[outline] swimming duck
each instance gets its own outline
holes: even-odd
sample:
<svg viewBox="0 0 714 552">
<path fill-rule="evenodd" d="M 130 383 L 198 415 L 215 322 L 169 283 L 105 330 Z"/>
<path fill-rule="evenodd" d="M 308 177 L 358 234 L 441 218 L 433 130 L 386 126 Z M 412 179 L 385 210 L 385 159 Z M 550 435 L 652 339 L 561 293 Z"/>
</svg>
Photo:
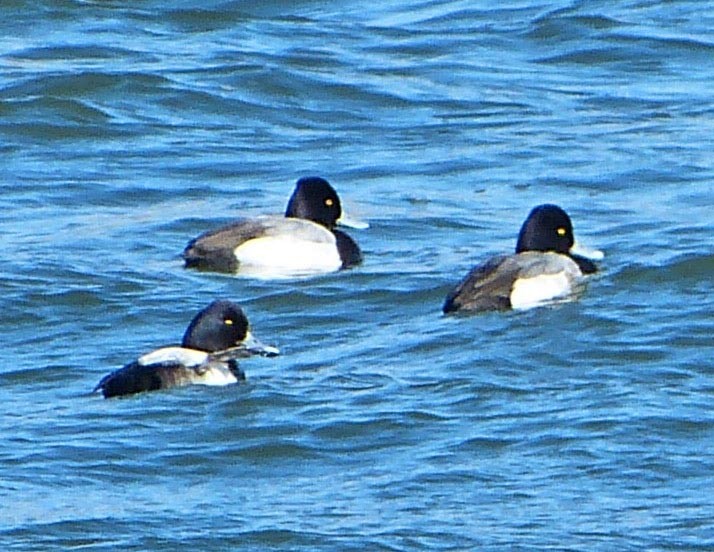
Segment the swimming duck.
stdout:
<svg viewBox="0 0 714 552">
<path fill-rule="evenodd" d="M 187 328 L 180 346 L 162 347 L 144 355 L 104 377 L 95 388 L 95 392 L 101 390 L 105 398 L 142 392 L 194 384 L 215 386 L 232 384 L 245 379 L 245 375 L 238 365 L 237 359 L 255 355 L 274 356 L 280 354 L 277 348 L 262 344 L 251 334 L 247 318 L 241 308 L 233 302 L 218 299 L 210 304 L 196 315 Z"/>
<path fill-rule="evenodd" d="M 447 296 L 442 309 L 445 314 L 460 311 L 475 311 L 530 308 L 551 300 L 568 296 L 574 291 L 584 275 L 596 273 L 597 267 L 591 259 L 600 259 L 604 256 L 600 251 L 588 252 L 576 248 L 571 219 L 563 209 L 554 204 L 544 204 L 533 208 L 520 229 L 515 254 L 497 256 L 472 269 L 456 288 Z"/>
<path fill-rule="evenodd" d="M 314 176 L 299 179 L 287 205 L 285 217 L 265 216 L 236 222 L 198 236 L 188 244 L 183 253 L 186 267 L 222 272 L 238 273 L 259 278 L 276 278 L 320 274 L 354 266 L 362 262 L 362 253 L 356 242 L 347 233 L 335 228 L 339 224 L 355 228 L 367 228 L 366 224 L 350 220 L 343 215 L 339 196 L 327 180 Z"/>
</svg>

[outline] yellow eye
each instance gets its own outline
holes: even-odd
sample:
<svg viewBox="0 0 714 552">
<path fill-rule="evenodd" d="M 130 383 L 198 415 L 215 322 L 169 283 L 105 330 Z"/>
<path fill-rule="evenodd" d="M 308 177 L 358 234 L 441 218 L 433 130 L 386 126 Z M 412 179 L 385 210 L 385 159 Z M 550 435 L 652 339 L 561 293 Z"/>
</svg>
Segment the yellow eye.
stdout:
<svg viewBox="0 0 714 552">
<path fill-rule="evenodd" d="M 334 203 L 334 202 L 332 198 L 327 198 L 325 201 L 325 205 L 328 207 L 332 207 Z"/>
<path fill-rule="evenodd" d="M 556 231 L 559 236 L 563 236 L 567 234 L 566 228 L 562 227 L 558 227 Z"/>
<path fill-rule="evenodd" d="M 234 321 L 231 319 L 225 319 L 224 322 L 224 324 L 229 326 L 233 325 Z"/>
</svg>

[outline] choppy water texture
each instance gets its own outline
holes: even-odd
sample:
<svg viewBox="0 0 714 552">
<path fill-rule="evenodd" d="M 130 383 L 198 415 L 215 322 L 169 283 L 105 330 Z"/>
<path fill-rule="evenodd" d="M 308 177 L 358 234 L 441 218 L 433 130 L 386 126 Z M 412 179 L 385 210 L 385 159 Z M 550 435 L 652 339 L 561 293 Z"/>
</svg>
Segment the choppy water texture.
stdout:
<svg viewBox="0 0 714 552">
<path fill-rule="evenodd" d="M 714 125 L 714 9 L 708 1 L 557 1 L 257 2 L 3 1 L 0 22 L 0 124 L 3 359 L 0 375 L 0 548 L 7 550 L 670 550 L 712 550 L 714 399 L 712 356 Z M 356 270 L 303 281 L 261 282 L 183 270 L 178 255 L 190 238 L 236 217 L 281 212 L 298 176 L 319 173 L 335 184 L 351 213 L 371 222 L 370 230 L 350 232 L 364 248 L 365 264 Z M 439 311 L 446 292 L 478 261 L 513 247 L 518 228 L 531 207 L 548 200 L 571 212 L 579 240 L 608 254 L 580 301 L 518 313 L 445 318 Z M 189 388 L 109 401 L 87 394 L 103 375 L 153 347 L 176 341 L 195 312 L 217 296 L 242 303 L 261 339 L 282 348 L 282 358 L 244 361 L 247 384 L 223 388 Z"/>
</svg>

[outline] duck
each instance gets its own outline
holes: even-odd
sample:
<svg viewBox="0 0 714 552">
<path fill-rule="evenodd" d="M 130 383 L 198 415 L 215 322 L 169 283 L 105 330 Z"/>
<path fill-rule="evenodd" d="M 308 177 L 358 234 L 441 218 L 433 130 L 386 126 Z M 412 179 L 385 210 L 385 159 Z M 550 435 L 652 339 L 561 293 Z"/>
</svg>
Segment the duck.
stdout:
<svg viewBox="0 0 714 552">
<path fill-rule="evenodd" d="M 233 384 L 246 379 L 238 364 L 238 359 L 256 355 L 271 357 L 279 354 L 279 349 L 264 344 L 252 335 L 247 317 L 240 306 L 230 300 L 215 300 L 195 315 L 186 330 L 180 346 L 163 346 L 146 354 L 103 377 L 92 392 L 102 392 L 104 398 L 129 395 L 149 391 L 192 385 L 220 386 Z"/>
<path fill-rule="evenodd" d="M 514 254 L 498 255 L 473 268 L 447 296 L 442 308 L 444 314 L 495 310 L 526 309 L 570 296 L 581 287 L 585 276 L 597 272 L 598 268 L 594 261 L 604 258 L 603 252 L 576 246 L 572 222 L 568 214 L 559 206 L 552 204 L 541 204 L 532 209 L 520 229 Z"/>
<path fill-rule="evenodd" d="M 226 273 L 240 274 L 244 276 L 267 279 L 324 274 L 356 266 L 363 261 L 361 249 L 347 233 L 337 228 L 338 225 L 361 229 L 367 228 L 368 224 L 348 218 L 343 214 L 340 199 L 336 191 L 326 179 L 316 176 L 308 176 L 299 179 L 289 200 L 284 216 L 263 216 L 251 219 L 243 219 L 200 235 L 188 243 L 182 255 L 187 268 Z"/>
</svg>

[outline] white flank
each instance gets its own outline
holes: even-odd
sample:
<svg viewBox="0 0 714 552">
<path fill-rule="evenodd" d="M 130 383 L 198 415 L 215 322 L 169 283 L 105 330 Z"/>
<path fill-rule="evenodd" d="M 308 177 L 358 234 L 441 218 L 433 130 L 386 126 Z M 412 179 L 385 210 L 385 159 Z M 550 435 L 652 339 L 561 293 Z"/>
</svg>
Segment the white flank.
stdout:
<svg viewBox="0 0 714 552">
<path fill-rule="evenodd" d="M 202 351 L 175 346 L 158 349 L 139 358 L 138 363 L 144 366 L 163 363 L 176 363 L 191 369 L 190 383 L 211 386 L 223 386 L 233 384 L 239 381 L 223 362 L 209 362 L 209 354 Z"/>
<path fill-rule="evenodd" d="M 285 278 L 333 272 L 341 268 L 342 262 L 337 251 L 335 240 L 333 234 L 329 233 L 332 239 L 328 241 L 304 241 L 292 236 L 271 236 L 253 239 L 246 242 L 235 249 L 235 255 L 240 265 L 238 273 L 259 278 Z"/>
<path fill-rule="evenodd" d="M 527 278 L 517 279 L 513 286 L 510 297 L 511 302 L 513 309 L 527 309 L 537 306 L 554 299 L 569 295 L 571 292 L 571 277 L 564 271 L 552 274 L 548 274 Z"/>
<path fill-rule="evenodd" d="M 147 365 L 161 363 L 169 363 L 173 362 L 189 366 L 194 366 L 199 365 L 208 359 L 208 354 L 205 352 L 176 346 L 174 347 L 165 347 L 146 354 L 142 356 L 138 359 L 138 363 L 145 366 Z"/>
<path fill-rule="evenodd" d="M 223 365 L 211 365 L 206 368 L 206 371 L 201 374 L 200 379 L 193 380 L 195 384 L 210 386 L 222 386 L 234 384 L 238 381 L 234 375 Z"/>
</svg>

